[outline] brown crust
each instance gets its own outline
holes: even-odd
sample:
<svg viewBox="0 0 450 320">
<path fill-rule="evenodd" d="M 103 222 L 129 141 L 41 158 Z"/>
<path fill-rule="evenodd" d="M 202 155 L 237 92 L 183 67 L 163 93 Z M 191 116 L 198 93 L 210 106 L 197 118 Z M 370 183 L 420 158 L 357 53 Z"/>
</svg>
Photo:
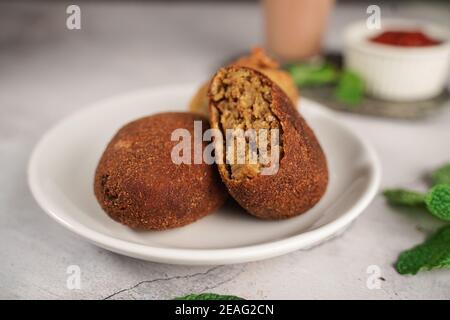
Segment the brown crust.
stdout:
<svg viewBox="0 0 450 320">
<path fill-rule="evenodd" d="M 280 219 L 299 215 L 314 206 L 324 194 L 328 183 L 328 172 L 326 159 L 320 145 L 312 131 L 303 118 L 293 106 L 291 101 L 277 85 L 261 72 L 245 67 L 231 66 L 220 70 L 212 80 L 214 82 L 220 72 L 233 72 L 243 67 L 259 77 L 264 84 L 270 86 L 272 95 L 272 111 L 281 123 L 282 131 L 282 139 L 284 154 L 281 160 L 278 172 L 274 175 L 260 175 L 248 180 L 238 181 L 230 178 L 225 164 L 219 164 L 218 168 L 222 178 L 230 193 L 239 204 L 252 214 L 258 217 L 266 219 Z M 219 112 L 212 98 L 210 104 L 210 121 L 213 128 L 220 129 L 219 120 Z"/>
<path fill-rule="evenodd" d="M 209 129 L 209 125 L 205 118 L 198 115 L 186 113 L 161 113 L 133 121 L 119 130 L 108 145 L 100 160 L 95 174 L 94 189 L 98 202 L 111 218 L 134 229 L 151 230 L 160 230 L 183 226 L 203 217 L 212 212 L 222 205 L 228 195 L 221 181 L 214 165 L 209 165 L 203 162 L 199 164 L 174 164 L 171 159 L 171 150 L 179 141 L 171 141 L 171 132 L 178 128 L 184 128 L 190 131 L 192 136 L 194 131 L 194 120 L 201 120 L 203 130 Z M 203 148 L 208 144 L 204 142 Z"/>
</svg>

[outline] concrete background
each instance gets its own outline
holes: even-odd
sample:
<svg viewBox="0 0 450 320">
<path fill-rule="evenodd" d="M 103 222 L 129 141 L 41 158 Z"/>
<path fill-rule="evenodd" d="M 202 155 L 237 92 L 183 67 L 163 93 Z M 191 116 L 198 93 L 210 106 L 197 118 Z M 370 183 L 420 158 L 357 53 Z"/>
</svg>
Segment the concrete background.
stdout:
<svg viewBox="0 0 450 320">
<path fill-rule="evenodd" d="M 193 292 L 210 291 L 258 299 L 450 299 L 450 270 L 427 272 L 411 277 L 398 275 L 392 266 L 400 252 L 420 242 L 441 223 L 418 212 L 392 210 L 379 195 L 355 223 L 342 236 L 311 250 L 300 251 L 265 261 L 229 266 L 203 267 L 175 266 L 145 262 L 115 254 L 99 248 L 76 236 L 53 221 L 37 206 L 30 193 L 26 181 L 26 166 L 31 150 L 39 138 L 52 124 L 87 104 L 102 98 L 140 88 L 158 85 L 199 81 L 206 78 L 224 60 L 262 42 L 262 17 L 257 3 L 156 3 L 80 2 L 82 13 L 82 30 L 69 32 L 65 26 L 67 2 L 17 2 L 0 4 L 0 299 L 123 299 L 165 299 Z M 374 144 L 383 165 L 382 186 L 406 186 L 425 189 L 423 174 L 450 159 L 450 106 L 430 118 L 412 122 L 371 118 L 347 114 L 340 114 L 342 120 Z M 400 2 L 382 5 L 382 16 L 394 15 L 425 19 L 449 25 L 450 9 L 444 2 L 424 5 Z M 345 3 L 339 5 L 334 12 L 325 41 L 327 49 L 339 49 L 341 28 L 353 20 L 364 18 L 367 4 Z M 68 290 L 66 286 L 68 265 L 79 265 L 82 273 L 80 290 Z M 367 267 L 375 264 L 381 268 L 381 288 L 373 290 L 367 288 Z"/>
</svg>

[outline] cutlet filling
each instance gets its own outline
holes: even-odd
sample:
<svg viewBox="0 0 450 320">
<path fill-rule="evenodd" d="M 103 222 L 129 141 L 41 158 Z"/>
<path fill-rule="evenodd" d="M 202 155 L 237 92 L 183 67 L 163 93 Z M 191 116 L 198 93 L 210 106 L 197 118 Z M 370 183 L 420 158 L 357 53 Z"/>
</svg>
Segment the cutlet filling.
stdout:
<svg viewBox="0 0 450 320">
<path fill-rule="evenodd" d="M 223 134 L 226 153 L 224 154 L 226 166 L 231 179 L 239 180 L 250 179 L 260 174 L 262 169 L 271 166 L 276 156 L 277 161 L 282 157 L 282 135 L 280 122 L 272 111 L 272 99 L 271 88 L 259 77 L 247 69 L 230 69 L 220 71 L 211 85 L 211 98 L 219 113 L 219 126 Z"/>
</svg>

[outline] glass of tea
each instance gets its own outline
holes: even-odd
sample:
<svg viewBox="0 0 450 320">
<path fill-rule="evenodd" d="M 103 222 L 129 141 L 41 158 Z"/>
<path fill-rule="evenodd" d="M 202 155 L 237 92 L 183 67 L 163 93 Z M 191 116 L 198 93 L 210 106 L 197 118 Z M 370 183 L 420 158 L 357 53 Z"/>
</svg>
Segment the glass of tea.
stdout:
<svg viewBox="0 0 450 320">
<path fill-rule="evenodd" d="M 263 0 L 263 6 L 265 19 L 266 37 L 266 43 L 269 51 L 279 59 L 285 62 L 308 59 L 320 53 L 321 43 L 322 36 L 325 30 L 328 18 L 334 4 L 334 0 Z"/>
</svg>

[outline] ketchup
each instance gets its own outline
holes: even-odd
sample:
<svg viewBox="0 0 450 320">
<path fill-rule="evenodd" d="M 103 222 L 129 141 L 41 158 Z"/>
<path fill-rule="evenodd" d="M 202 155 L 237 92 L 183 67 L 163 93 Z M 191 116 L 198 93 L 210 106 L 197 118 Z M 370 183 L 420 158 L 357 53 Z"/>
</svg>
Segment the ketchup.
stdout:
<svg viewBox="0 0 450 320">
<path fill-rule="evenodd" d="M 409 47 L 424 47 L 437 45 L 443 42 L 432 38 L 428 36 L 418 29 L 417 31 L 385 31 L 373 37 L 369 38 L 370 41 L 377 43 L 396 46 Z"/>
</svg>

